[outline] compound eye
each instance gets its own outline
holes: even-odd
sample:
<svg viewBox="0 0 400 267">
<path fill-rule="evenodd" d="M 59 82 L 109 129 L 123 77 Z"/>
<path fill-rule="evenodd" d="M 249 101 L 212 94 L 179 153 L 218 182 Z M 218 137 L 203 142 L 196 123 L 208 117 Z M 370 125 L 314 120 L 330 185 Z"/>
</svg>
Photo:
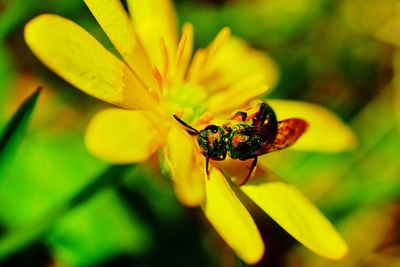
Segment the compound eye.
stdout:
<svg viewBox="0 0 400 267">
<path fill-rule="evenodd" d="M 206 127 L 205 130 L 210 130 L 213 134 L 214 132 L 214 134 L 218 132 L 219 129 L 218 126 L 214 125 L 210 125 Z"/>
</svg>

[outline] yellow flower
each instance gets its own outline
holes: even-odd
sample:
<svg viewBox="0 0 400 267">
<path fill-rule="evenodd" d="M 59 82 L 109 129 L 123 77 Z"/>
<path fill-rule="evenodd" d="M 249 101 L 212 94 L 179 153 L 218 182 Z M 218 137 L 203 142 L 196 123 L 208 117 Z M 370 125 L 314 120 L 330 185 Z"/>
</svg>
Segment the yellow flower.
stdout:
<svg viewBox="0 0 400 267">
<path fill-rule="evenodd" d="M 212 168 L 209 179 L 206 179 L 204 160 L 193 138 L 187 134 L 173 118 L 172 114 L 182 114 L 184 120 L 194 125 L 198 125 L 214 117 L 223 117 L 247 105 L 254 98 L 264 94 L 273 87 L 278 77 L 278 71 L 272 60 L 264 54 L 251 49 L 241 40 L 231 37 L 229 29 L 223 29 L 206 49 L 197 50 L 192 59 L 193 31 L 191 24 L 184 24 L 181 39 L 177 40 L 176 18 L 170 0 L 127 0 L 132 21 L 118 0 L 101 1 L 85 0 L 87 5 L 117 50 L 121 58 L 109 52 L 94 38 L 74 22 L 55 15 L 45 14 L 30 21 L 25 28 L 25 40 L 38 58 L 52 70 L 73 85 L 88 94 L 117 106 L 100 111 L 91 121 L 86 132 L 86 146 L 93 154 L 111 163 L 137 163 L 144 162 L 157 151 L 161 149 L 171 174 L 177 196 L 182 203 L 189 206 L 201 206 L 209 220 L 221 236 L 244 261 L 255 264 L 264 254 L 264 245 L 255 223 L 232 189 L 221 171 L 216 167 Z M 278 180 L 270 181 L 263 177 L 257 177 L 240 188 L 287 231 L 303 244 L 320 255 L 337 260 L 347 253 L 347 246 L 330 223 L 324 217 L 301 193 L 291 186 Z M 320 107 L 310 104 L 275 100 L 271 102 L 281 120 L 295 112 L 296 117 L 304 115 L 312 123 L 307 136 L 296 145 L 300 148 L 308 147 L 331 151 L 346 149 L 355 142 L 352 133 L 331 113 Z M 324 138 L 319 137 L 324 130 Z"/>
</svg>

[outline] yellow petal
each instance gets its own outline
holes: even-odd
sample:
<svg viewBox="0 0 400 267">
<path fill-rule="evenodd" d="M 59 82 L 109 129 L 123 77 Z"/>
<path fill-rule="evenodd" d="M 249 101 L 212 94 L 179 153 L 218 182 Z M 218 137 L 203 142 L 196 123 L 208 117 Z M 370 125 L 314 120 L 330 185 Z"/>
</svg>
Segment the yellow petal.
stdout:
<svg viewBox="0 0 400 267">
<path fill-rule="evenodd" d="M 143 86 L 131 72 L 128 67 L 124 64 L 116 57 L 105 49 L 101 44 L 82 28 L 73 22 L 64 18 L 55 15 L 45 14 L 35 18 L 28 23 L 25 28 L 25 40 L 36 56 L 46 65 L 52 70 L 70 83 L 88 94 L 107 102 L 127 108 L 153 109 L 155 106 L 154 100 Z"/>
<path fill-rule="evenodd" d="M 187 133 L 181 129 L 172 126 L 168 134 L 164 151 L 165 158 L 170 168 L 172 176 L 174 182 L 174 186 L 177 196 L 182 203 L 189 206 L 197 206 L 204 202 L 204 177 L 205 173 L 204 158 L 196 146 L 192 137 Z"/>
<path fill-rule="evenodd" d="M 231 178 L 235 183 L 239 185 L 243 183 L 247 177 L 249 173 L 253 160 L 254 159 L 248 159 L 250 160 L 243 161 L 236 159 L 232 159 L 228 157 L 223 161 L 216 161 L 215 163 L 217 164 L 218 168 L 222 169 L 224 173 L 226 176 Z M 266 173 L 266 168 L 263 168 L 262 164 L 260 167 L 260 162 L 259 162 L 256 166 L 253 172 L 252 176 L 265 176 L 267 172 Z M 260 161 L 260 158 L 258 160 Z"/>
<path fill-rule="evenodd" d="M 235 84 L 227 90 L 224 90 L 215 94 L 210 97 L 206 104 L 209 111 L 214 114 L 223 113 L 230 113 L 243 107 L 248 105 L 251 100 L 267 92 L 270 88 L 266 85 L 262 85 L 262 77 L 258 76 L 252 76 L 247 79 L 245 79 Z"/>
<path fill-rule="evenodd" d="M 211 67 L 216 55 L 220 53 L 220 50 L 231 37 L 231 32 L 229 28 L 223 28 L 217 35 L 210 45 L 205 50 L 199 49 L 196 53 L 192 64 L 189 73 L 188 82 L 193 83 L 198 83 L 199 80 L 204 79 L 204 75 L 205 76 L 210 73 Z"/>
<path fill-rule="evenodd" d="M 251 216 L 239 200 L 222 174 L 217 168 L 212 168 L 209 179 L 206 179 L 206 201 L 203 207 L 205 214 L 216 230 L 226 242 L 235 252 L 238 256 L 248 263 L 253 264 L 259 261 L 263 255 L 264 251 L 264 245 L 259 232 Z"/>
<path fill-rule="evenodd" d="M 255 177 L 249 182 L 240 188 L 262 209 L 284 229 L 306 247 L 318 254 L 325 257 L 333 259 L 340 259 L 347 253 L 348 249 L 346 244 L 331 224 L 315 206 L 299 191 L 293 186 L 278 180 L 274 181 L 270 181 L 263 177 Z"/>
<path fill-rule="evenodd" d="M 323 107 L 318 105 L 305 102 L 282 100 L 268 100 L 267 103 L 269 103 L 275 111 L 279 120 L 290 118 L 299 118 L 303 119 L 309 123 L 309 127 L 305 133 L 291 148 L 306 150 L 313 150 L 327 152 L 335 152 L 352 149 L 357 145 L 357 139 L 353 132 L 337 115 Z"/>
<path fill-rule="evenodd" d="M 108 162 L 120 164 L 143 162 L 147 160 L 156 150 L 162 146 L 164 141 L 166 128 L 161 119 L 151 112 L 141 111 L 135 111 L 119 109 L 104 109 L 96 114 L 87 127 L 85 139 L 86 146 L 91 153 Z"/>
<path fill-rule="evenodd" d="M 127 0 L 128 8 L 134 22 L 134 26 L 154 65 L 156 65 L 159 70 L 163 69 L 163 57 L 160 45 L 161 38 L 163 39 L 169 55 L 169 62 L 175 62 L 172 60 L 177 48 L 177 42 L 178 40 L 176 15 L 171 0 Z"/>
<path fill-rule="evenodd" d="M 118 51 L 134 72 L 138 74 L 139 76 L 148 87 L 157 88 L 155 79 L 152 74 L 152 67 L 148 57 L 142 45 L 138 40 L 131 21 L 123 7 L 121 1 L 117 0 L 100 1 L 96 0 L 85 0 L 86 4 L 100 25 L 112 42 Z"/>
<path fill-rule="evenodd" d="M 202 77 L 202 82 L 211 93 L 220 90 L 225 89 L 243 80 L 255 79 L 251 77 L 258 77 L 259 81 L 258 86 L 262 85 L 267 86 L 269 90 L 276 84 L 279 76 L 279 71 L 277 66 L 273 60 L 266 53 L 250 48 L 243 40 L 236 38 L 230 38 L 215 54 L 214 58 L 207 70 L 206 77 Z"/>
</svg>

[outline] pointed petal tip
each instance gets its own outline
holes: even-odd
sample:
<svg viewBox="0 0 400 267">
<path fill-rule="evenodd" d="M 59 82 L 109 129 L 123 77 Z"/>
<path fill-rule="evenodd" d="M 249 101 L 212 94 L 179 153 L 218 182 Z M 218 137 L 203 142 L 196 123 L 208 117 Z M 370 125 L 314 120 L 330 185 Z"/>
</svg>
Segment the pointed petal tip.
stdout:
<svg viewBox="0 0 400 267">
<path fill-rule="evenodd" d="M 184 22 L 182 28 L 188 28 L 193 29 L 193 24 L 190 22 Z"/>
<path fill-rule="evenodd" d="M 224 27 L 220 32 L 222 33 L 220 34 L 226 36 L 230 37 L 232 33 L 230 28 L 229 27 Z"/>
</svg>

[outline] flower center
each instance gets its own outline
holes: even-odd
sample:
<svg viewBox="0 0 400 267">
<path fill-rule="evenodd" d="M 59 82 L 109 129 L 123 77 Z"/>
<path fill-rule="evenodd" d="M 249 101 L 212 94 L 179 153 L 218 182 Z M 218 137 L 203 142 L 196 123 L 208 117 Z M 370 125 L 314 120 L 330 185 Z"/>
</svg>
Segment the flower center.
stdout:
<svg viewBox="0 0 400 267">
<path fill-rule="evenodd" d="M 206 101 L 207 93 L 203 87 L 199 85 L 187 84 L 183 84 L 176 87 L 171 88 L 165 96 L 164 98 L 168 114 L 175 115 L 182 114 L 182 119 L 189 123 L 193 121 L 197 118 L 201 116 L 205 111 L 204 101 Z"/>
</svg>

